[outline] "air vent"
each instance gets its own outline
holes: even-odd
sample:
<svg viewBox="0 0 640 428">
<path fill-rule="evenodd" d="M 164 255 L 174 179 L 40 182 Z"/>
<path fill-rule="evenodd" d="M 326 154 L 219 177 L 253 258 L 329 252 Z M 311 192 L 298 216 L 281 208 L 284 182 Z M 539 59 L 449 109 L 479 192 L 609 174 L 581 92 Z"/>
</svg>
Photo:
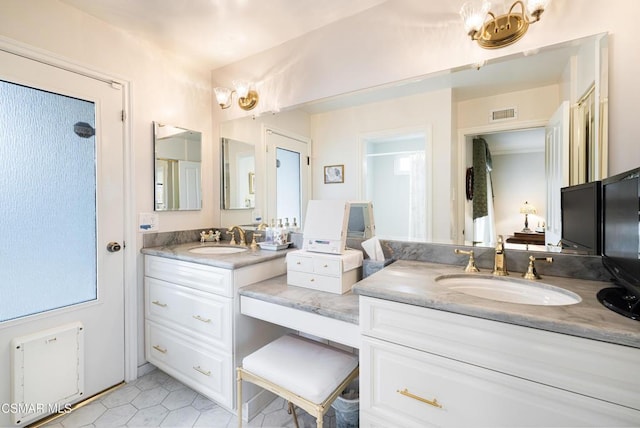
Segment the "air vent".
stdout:
<svg viewBox="0 0 640 428">
<path fill-rule="evenodd" d="M 495 122 L 508 120 L 517 119 L 517 108 L 513 107 L 512 108 L 508 108 L 490 111 L 489 118 L 489 122 Z"/>
</svg>

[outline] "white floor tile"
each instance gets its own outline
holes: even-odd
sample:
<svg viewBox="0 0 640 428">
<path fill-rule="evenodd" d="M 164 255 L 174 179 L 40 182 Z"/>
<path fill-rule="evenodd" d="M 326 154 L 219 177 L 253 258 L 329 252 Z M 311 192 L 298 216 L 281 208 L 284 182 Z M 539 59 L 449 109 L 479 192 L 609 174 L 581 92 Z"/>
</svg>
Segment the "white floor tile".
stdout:
<svg viewBox="0 0 640 428">
<path fill-rule="evenodd" d="M 124 427 L 128 428 L 159 427 L 184 428 L 193 427 L 218 428 L 237 428 L 237 417 L 217 404 L 161 371 L 156 369 L 148 373 L 136 380 L 113 391 L 101 398 L 47 424 L 45 428 L 113 428 Z M 243 427 L 277 428 L 294 427 L 293 417 L 287 413 L 287 403 L 281 398 L 277 398 L 248 423 L 243 423 Z M 315 419 L 301 409 L 296 409 L 301 428 L 315 427 Z M 332 408 L 324 417 L 324 427 L 335 428 L 335 413 Z"/>
</svg>

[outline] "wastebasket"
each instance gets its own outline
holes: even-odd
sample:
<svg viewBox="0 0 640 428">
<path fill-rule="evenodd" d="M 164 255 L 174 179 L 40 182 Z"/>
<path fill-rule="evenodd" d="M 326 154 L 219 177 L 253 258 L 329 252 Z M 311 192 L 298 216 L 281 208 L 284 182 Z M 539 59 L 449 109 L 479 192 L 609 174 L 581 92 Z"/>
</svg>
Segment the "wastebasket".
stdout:
<svg viewBox="0 0 640 428">
<path fill-rule="evenodd" d="M 334 408 L 336 417 L 336 428 L 359 428 L 359 380 L 355 378 L 347 387 L 336 399 L 331 406 Z"/>
</svg>

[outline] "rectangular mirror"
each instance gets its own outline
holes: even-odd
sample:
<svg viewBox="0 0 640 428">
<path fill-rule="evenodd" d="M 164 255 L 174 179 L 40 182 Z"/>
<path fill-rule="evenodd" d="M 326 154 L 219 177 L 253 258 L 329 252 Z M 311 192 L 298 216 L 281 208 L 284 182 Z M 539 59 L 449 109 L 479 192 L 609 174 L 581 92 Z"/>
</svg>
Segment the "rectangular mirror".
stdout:
<svg viewBox="0 0 640 428">
<path fill-rule="evenodd" d="M 247 209 L 255 207 L 255 191 L 256 187 L 255 178 L 255 148 L 254 144 L 244 142 L 227 138 L 221 138 L 222 179 L 221 180 L 221 208 L 226 210 L 239 209 Z"/>
<path fill-rule="evenodd" d="M 201 184 L 201 133 L 186 129 L 154 122 L 154 198 L 156 211 L 191 210 L 198 210 L 202 209 Z"/>
</svg>

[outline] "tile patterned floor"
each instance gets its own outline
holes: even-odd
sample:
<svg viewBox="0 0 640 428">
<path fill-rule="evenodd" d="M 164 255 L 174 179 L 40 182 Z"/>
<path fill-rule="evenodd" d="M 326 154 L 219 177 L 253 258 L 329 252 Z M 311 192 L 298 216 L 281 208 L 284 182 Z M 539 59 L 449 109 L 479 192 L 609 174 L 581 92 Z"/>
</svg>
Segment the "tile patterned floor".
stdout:
<svg viewBox="0 0 640 428">
<path fill-rule="evenodd" d="M 237 427 L 237 417 L 210 400 L 159 370 L 155 369 L 149 373 L 70 413 L 54 420 L 43 426 L 48 428 L 113 427 L 183 427 L 232 428 Z M 248 427 L 295 427 L 292 416 L 287 413 L 285 400 L 278 398 L 248 423 L 242 425 Z M 301 428 L 315 427 L 315 419 L 301 409 L 296 410 Z M 335 412 L 330 408 L 323 421 L 325 427 L 335 428 Z"/>
</svg>

